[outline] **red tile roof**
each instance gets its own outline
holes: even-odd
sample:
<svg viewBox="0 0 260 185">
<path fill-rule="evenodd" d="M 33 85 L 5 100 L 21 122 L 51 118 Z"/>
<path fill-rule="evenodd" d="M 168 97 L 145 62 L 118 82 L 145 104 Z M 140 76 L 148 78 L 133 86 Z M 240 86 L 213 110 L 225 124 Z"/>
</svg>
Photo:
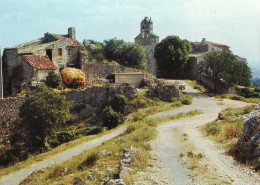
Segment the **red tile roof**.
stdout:
<svg viewBox="0 0 260 185">
<path fill-rule="evenodd" d="M 54 34 L 50 34 L 53 36 L 57 39 L 60 40 L 66 40 L 67 42 L 67 46 L 77 47 L 78 46 L 83 46 L 82 44 L 68 35 L 62 35 Z"/>
<path fill-rule="evenodd" d="M 43 56 L 44 55 L 25 55 L 23 56 L 26 61 L 35 69 L 42 70 L 53 70 L 57 69 L 57 68 L 49 58 L 47 55 Z"/>
</svg>

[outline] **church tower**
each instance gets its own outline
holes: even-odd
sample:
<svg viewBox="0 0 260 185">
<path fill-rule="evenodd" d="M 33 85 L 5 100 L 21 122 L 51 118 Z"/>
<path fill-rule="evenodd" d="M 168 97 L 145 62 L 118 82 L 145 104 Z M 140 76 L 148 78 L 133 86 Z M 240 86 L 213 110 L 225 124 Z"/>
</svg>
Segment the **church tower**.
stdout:
<svg viewBox="0 0 260 185">
<path fill-rule="evenodd" d="M 154 49 L 157 43 L 158 45 L 159 41 L 159 36 L 153 33 L 153 22 L 151 18 L 146 17 L 141 21 L 140 28 L 140 33 L 135 39 L 135 43 L 140 45 L 144 47 L 147 61 L 147 72 L 156 75 L 156 61 L 154 57 Z"/>
</svg>

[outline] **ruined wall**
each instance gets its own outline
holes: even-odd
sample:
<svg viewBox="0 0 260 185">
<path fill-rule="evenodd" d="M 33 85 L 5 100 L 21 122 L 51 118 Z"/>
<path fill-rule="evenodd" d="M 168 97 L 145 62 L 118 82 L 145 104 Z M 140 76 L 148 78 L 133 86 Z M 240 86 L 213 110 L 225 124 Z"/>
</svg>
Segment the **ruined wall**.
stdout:
<svg viewBox="0 0 260 185">
<path fill-rule="evenodd" d="M 3 144 L 5 144 L 9 142 L 10 133 L 11 125 L 7 122 L 13 120 L 18 117 L 20 111 L 20 107 L 21 107 L 25 100 L 25 98 L 23 97 L 15 97 L 17 98 L 0 99 L 0 145 Z"/>
</svg>

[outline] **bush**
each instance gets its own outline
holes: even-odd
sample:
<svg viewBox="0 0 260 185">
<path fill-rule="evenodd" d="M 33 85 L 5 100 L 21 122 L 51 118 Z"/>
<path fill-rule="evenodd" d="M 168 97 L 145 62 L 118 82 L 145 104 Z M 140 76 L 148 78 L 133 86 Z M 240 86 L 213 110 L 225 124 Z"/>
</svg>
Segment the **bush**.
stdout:
<svg viewBox="0 0 260 185">
<path fill-rule="evenodd" d="M 103 109 L 102 114 L 102 120 L 105 127 L 109 127 L 107 128 L 109 129 L 113 128 L 122 123 L 123 123 L 124 119 L 122 115 L 116 112 L 110 107 L 105 107 L 107 108 Z"/>
<path fill-rule="evenodd" d="M 244 97 L 236 95 L 234 95 L 230 97 L 230 99 L 235 100 L 237 100 L 246 102 L 246 99 Z"/>
<path fill-rule="evenodd" d="M 78 167 L 79 170 L 83 170 L 87 167 L 90 167 L 94 165 L 95 163 L 99 158 L 99 156 L 97 152 L 90 154 Z"/>
<path fill-rule="evenodd" d="M 206 134 L 209 135 L 216 135 L 220 133 L 221 129 L 219 125 L 215 122 L 210 122 L 212 123 L 207 124 L 205 128 Z"/>
<path fill-rule="evenodd" d="M 182 96 L 182 98 L 181 103 L 185 105 L 189 105 L 192 104 L 193 98 L 193 97 L 187 94 L 183 93 Z"/>
<path fill-rule="evenodd" d="M 113 96 L 109 102 L 109 106 L 115 111 L 123 114 L 125 109 L 125 107 L 128 103 L 127 100 L 125 96 L 120 94 L 117 94 Z"/>
<path fill-rule="evenodd" d="M 255 91 L 251 89 L 247 88 L 243 88 L 238 90 L 240 95 L 246 98 L 259 98 L 259 94 L 258 91 L 257 93 L 258 89 Z"/>
<path fill-rule="evenodd" d="M 61 76 L 53 71 L 49 71 L 51 72 L 48 72 L 48 76 L 47 76 L 45 81 L 44 81 L 47 86 L 53 88 L 57 88 L 60 84 L 62 80 Z"/>
</svg>

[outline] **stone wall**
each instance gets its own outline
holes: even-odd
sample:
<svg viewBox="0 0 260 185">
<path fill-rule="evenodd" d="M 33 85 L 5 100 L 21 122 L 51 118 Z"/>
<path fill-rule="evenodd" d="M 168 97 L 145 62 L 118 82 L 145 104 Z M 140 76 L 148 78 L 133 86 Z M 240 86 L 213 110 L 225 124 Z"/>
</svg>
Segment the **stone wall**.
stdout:
<svg viewBox="0 0 260 185">
<path fill-rule="evenodd" d="M 83 90 L 79 90 L 67 91 L 65 95 L 68 101 L 74 101 L 73 105 L 71 109 L 71 121 L 75 121 L 86 118 L 90 116 L 100 110 L 104 107 L 108 99 L 108 97 L 110 97 L 116 94 L 121 94 L 127 97 L 135 96 L 137 92 L 135 88 L 132 86 L 113 86 L 109 87 L 103 86 L 93 86 L 87 88 Z"/>
<path fill-rule="evenodd" d="M 13 120 L 18 117 L 18 116 L 20 112 L 20 108 L 26 99 L 23 97 L 15 97 L 17 98 L 0 99 L 0 145 L 4 143 L 8 143 L 8 140 L 10 132 L 11 126 L 8 122 L 9 121 Z"/>
<path fill-rule="evenodd" d="M 88 117 L 100 110 L 104 107 L 108 99 L 108 97 L 112 96 L 116 94 L 121 94 L 127 97 L 135 96 L 137 92 L 133 86 L 113 86 L 109 87 L 101 86 L 93 86 L 87 88 L 83 90 L 74 90 L 65 92 L 65 95 L 68 101 L 74 101 L 71 110 L 71 120 L 74 121 L 80 120 Z M 23 104 L 25 100 L 25 97 L 15 97 L 17 98 L 0 99 L 0 145 L 3 144 L 8 143 L 8 139 L 10 135 L 10 126 L 8 122 L 9 121 L 13 120 L 18 117 L 20 112 L 20 108 Z"/>
</svg>

